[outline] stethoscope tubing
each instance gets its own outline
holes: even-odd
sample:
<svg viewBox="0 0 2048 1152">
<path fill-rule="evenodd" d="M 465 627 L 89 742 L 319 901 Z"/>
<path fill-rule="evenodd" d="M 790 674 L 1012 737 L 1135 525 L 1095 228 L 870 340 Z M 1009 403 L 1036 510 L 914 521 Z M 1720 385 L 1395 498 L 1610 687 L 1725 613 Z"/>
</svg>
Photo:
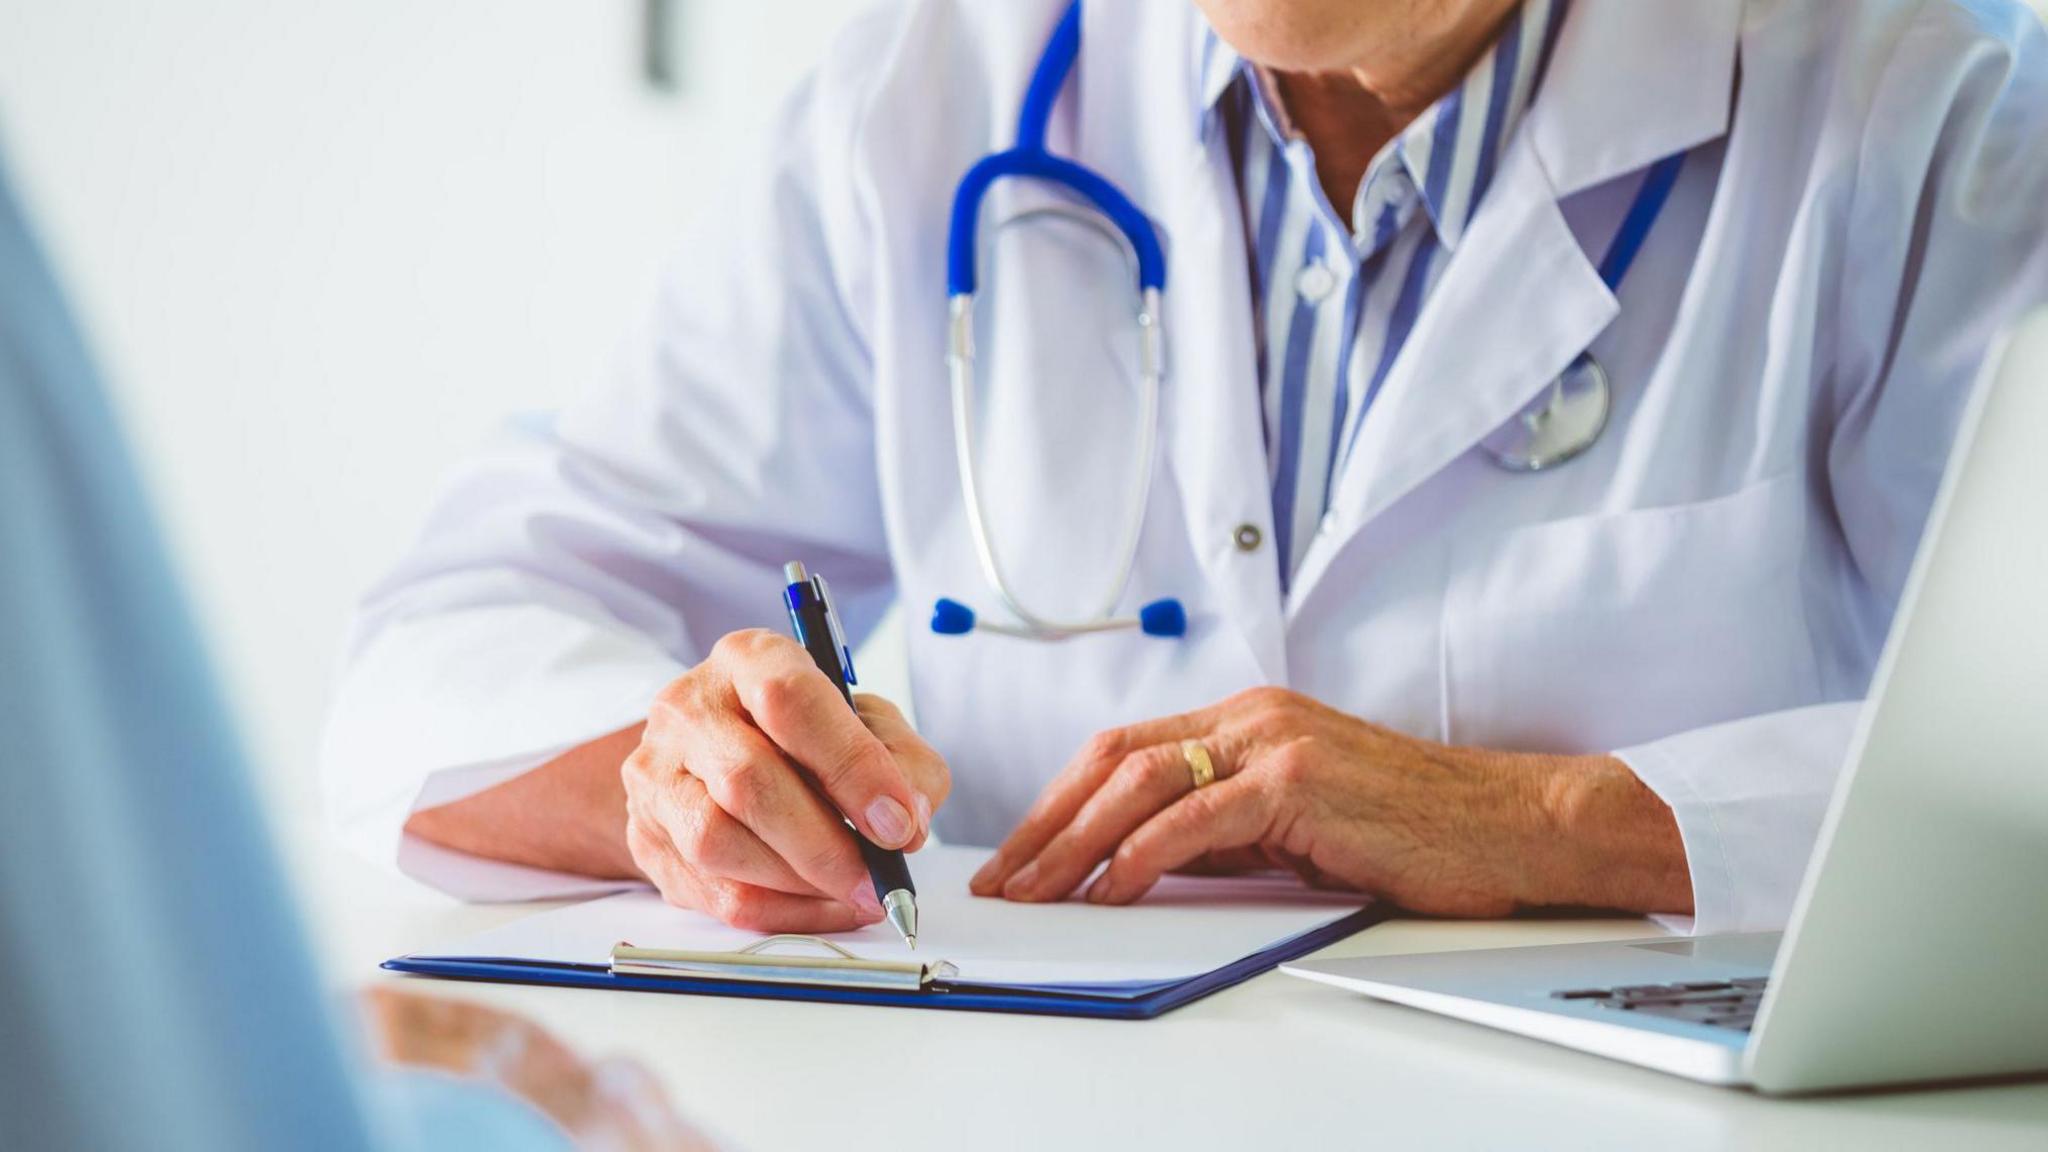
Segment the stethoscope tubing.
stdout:
<svg viewBox="0 0 2048 1152">
<path fill-rule="evenodd" d="M 1035 639 L 1049 639 L 1149 627 L 1139 619 L 1113 615 L 1134 572 L 1156 460 L 1160 403 L 1165 369 L 1163 325 L 1167 261 L 1152 222 L 1110 180 L 1072 160 L 1050 154 L 1045 141 L 1050 118 L 1079 52 L 1081 0 L 1074 0 L 1064 12 L 1034 70 L 1019 113 L 1015 147 L 985 157 L 969 168 L 953 198 L 947 248 L 949 315 L 947 359 L 957 466 L 970 533 L 983 577 L 1016 623 L 980 622 L 960 604 L 941 602 L 966 614 L 967 628 Z M 1138 433 L 1111 579 L 1094 617 L 1068 621 L 1030 609 L 1010 581 L 993 540 L 976 450 L 974 313 L 978 286 L 978 243 L 981 206 L 991 185 L 1005 178 L 1037 179 L 1067 189 L 1106 218 L 1108 227 L 1075 207 L 1040 210 L 1071 217 L 1120 239 L 1130 257 L 1138 295 Z M 1185 620 L 1176 602 L 1171 616 Z"/>
<path fill-rule="evenodd" d="M 951 303 L 948 364 L 953 411 L 956 458 L 971 535 L 985 580 L 1023 627 L 1015 630 L 977 621 L 977 629 L 1051 638 L 1137 627 L 1138 621 L 1113 615 L 1133 572 L 1154 469 L 1163 374 L 1162 291 L 1150 287 L 1142 292 L 1138 321 L 1140 333 L 1138 439 L 1125 504 L 1126 511 L 1115 554 L 1120 558 L 1101 606 L 1092 620 L 1060 620 L 1032 611 L 1014 591 L 1004 571 L 989 528 L 975 446 L 975 356 L 973 334 L 975 296 L 971 293 L 955 295 Z"/>
</svg>

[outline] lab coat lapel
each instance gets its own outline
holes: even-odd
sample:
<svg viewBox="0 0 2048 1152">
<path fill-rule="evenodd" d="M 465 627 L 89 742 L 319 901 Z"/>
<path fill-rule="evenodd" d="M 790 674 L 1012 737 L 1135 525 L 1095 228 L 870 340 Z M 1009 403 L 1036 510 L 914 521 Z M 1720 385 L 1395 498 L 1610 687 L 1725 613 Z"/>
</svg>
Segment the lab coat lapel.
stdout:
<svg viewBox="0 0 2048 1152">
<path fill-rule="evenodd" d="M 1357 429 L 1333 497 L 1326 529 L 1312 542 L 1293 583 L 1296 603 L 1308 594 L 1330 561 L 1352 534 L 1506 421 L 1547 386 L 1617 313 L 1618 306 L 1568 226 L 1525 138 L 1518 138 L 1417 321 L 1376 400 Z"/>
<path fill-rule="evenodd" d="M 1248 264 L 1236 188 L 1220 138 L 1184 168 L 1184 195 L 1170 200 L 1177 276 L 1167 309 L 1170 383 L 1164 404 L 1167 457 L 1178 487 L 1191 547 L 1217 596 L 1217 610 L 1239 627 L 1269 683 L 1285 684 L 1283 601 L 1273 543 L 1270 485 L 1257 378 Z M 1267 543 L 1252 552 L 1241 551 L 1235 535 L 1244 524 L 1254 527 Z"/>
<path fill-rule="evenodd" d="M 1239 632 L 1267 683 L 1286 682 L 1281 591 L 1270 543 L 1251 554 L 1238 551 L 1232 532 L 1247 523 L 1272 540 L 1269 484 L 1256 377 L 1248 265 L 1235 184 L 1221 134 L 1200 131 L 1194 7 L 1185 0 L 1133 0 L 1129 3 L 1084 5 L 1083 52 L 1079 67 L 1085 114 L 1076 143 L 1081 159 L 1123 187 L 1160 228 L 1167 251 L 1168 271 L 1165 299 L 1166 375 L 1162 398 L 1162 453 L 1177 490 L 1191 550 L 1206 580 L 1209 596 L 1184 591 L 1198 628 L 1206 623 Z"/>
<path fill-rule="evenodd" d="M 1290 608 L 1303 604 L 1339 552 L 1372 520 L 1473 447 L 1537 396 L 1616 316 L 1620 307 L 1564 218 L 1559 203 L 1568 194 L 1623 176 L 1726 132 L 1740 15 L 1740 0 L 1575 0 L 1535 103 L 1505 154 L 1493 183 L 1444 270 L 1373 406 L 1358 427 L 1334 489 L 1326 528 L 1311 545 L 1293 583 Z"/>
</svg>

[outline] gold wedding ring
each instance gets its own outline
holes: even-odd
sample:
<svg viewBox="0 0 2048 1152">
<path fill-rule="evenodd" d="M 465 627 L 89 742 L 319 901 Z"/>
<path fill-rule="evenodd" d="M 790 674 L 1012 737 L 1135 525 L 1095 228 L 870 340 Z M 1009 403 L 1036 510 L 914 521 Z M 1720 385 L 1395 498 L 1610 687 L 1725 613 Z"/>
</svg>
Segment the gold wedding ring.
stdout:
<svg viewBox="0 0 2048 1152">
<path fill-rule="evenodd" d="M 1216 778 L 1215 766 L 1209 751 L 1201 741 L 1192 739 L 1182 741 L 1181 751 L 1189 769 L 1193 789 L 1198 791 L 1214 782 Z"/>
</svg>

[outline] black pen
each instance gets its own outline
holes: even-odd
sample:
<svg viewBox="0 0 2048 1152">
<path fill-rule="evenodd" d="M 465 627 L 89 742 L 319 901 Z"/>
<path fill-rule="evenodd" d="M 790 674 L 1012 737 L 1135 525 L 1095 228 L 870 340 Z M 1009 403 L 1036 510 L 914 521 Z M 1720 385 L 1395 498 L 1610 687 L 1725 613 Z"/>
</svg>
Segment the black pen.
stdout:
<svg viewBox="0 0 2048 1152">
<path fill-rule="evenodd" d="M 851 657 L 824 577 L 809 575 L 800 561 L 785 564 L 785 600 L 795 637 L 853 708 L 850 685 L 856 682 Z M 875 844 L 849 822 L 886 917 L 913 950 L 916 945 L 918 921 L 914 887 L 903 852 Z"/>
</svg>

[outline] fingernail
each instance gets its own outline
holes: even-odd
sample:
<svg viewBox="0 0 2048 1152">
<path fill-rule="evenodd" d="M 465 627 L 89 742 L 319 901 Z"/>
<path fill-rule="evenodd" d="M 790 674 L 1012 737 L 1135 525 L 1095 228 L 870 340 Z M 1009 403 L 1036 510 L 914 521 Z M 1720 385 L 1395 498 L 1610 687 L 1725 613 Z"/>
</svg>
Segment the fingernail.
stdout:
<svg viewBox="0 0 2048 1152">
<path fill-rule="evenodd" d="M 914 803 L 917 811 L 920 830 L 928 836 L 931 830 L 932 808 L 930 800 L 923 793 L 914 793 Z"/>
<path fill-rule="evenodd" d="M 877 799 L 868 806 L 865 813 L 870 832 L 878 844 L 891 848 L 900 847 L 911 839 L 912 833 L 909 814 L 902 805 L 890 797 L 885 796 Z"/>
<path fill-rule="evenodd" d="M 870 883 L 862 882 L 852 895 L 851 902 L 865 921 L 876 921 L 881 919 L 884 913 Z"/>
<path fill-rule="evenodd" d="M 982 887 L 993 881 L 997 876 L 1001 875 L 1004 862 L 1003 857 L 999 853 L 986 861 L 970 880 L 970 887 L 978 891 Z"/>
<path fill-rule="evenodd" d="M 1113 888 L 1106 873 L 1091 884 L 1086 894 L 1087 902 L 1099 904 L 1109 902 L 1113 894 Z"/>
<path fill-rule="evenodd" d="M 1039 868 L 1037 862 L 1033 861 L 1013 875 L 1004 887 L 1003 894 L 1006 898 L 1015 899 L 1027 895 L 1039 876 Z"/>
</svg>

